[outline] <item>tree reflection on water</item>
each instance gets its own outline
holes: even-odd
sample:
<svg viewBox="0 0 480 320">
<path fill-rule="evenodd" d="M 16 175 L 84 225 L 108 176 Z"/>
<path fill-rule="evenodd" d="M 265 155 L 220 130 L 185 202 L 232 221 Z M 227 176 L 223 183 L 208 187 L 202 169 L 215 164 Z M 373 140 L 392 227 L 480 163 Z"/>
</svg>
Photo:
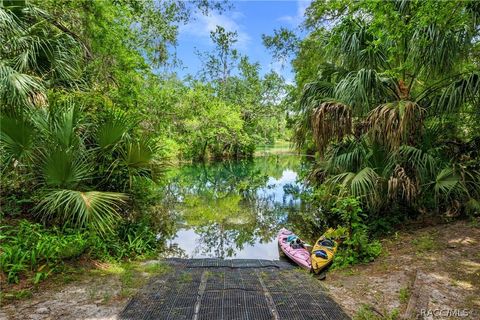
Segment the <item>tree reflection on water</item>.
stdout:
<svg viewBox="0 0 480 320">
<path fill-rule="evenodd" d="M 171 256 L 182 257 L 258 258 L 277 259 L 278 255 L 275 237 L 281 226 L 288 225 L 289 217 L 300 210 L 302 204 L 297 194 L 309 191 L 298 179 L 298 173 L 308 165 L 301 157 L 293 155 L 271 155 L 247 160 L 208 164 L 186 165 L 175 169 L 168 173 L 168 181 L 163 188 L 163 201 L 177 220 L 178 230 L 176 236 L 170 239 Z"/>
</svg>

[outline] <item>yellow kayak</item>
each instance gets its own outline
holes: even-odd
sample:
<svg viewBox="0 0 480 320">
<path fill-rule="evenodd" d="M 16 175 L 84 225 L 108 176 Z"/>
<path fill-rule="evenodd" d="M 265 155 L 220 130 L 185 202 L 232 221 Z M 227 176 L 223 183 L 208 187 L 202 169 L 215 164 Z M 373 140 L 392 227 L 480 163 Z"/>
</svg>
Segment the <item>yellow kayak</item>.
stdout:
<svg viewBox="0 0 480 320">
<path fill-rule="evenodd" d="M 311 254 L 311 261 L 312 269 L 315 274 L 319 274 L 323 270 L 329 266 L 330 266 L 333 261 L 333 259 L 338 247 L 339 242 L 325 236 L 333 230 L 329 229 L 318 239 L 312 249 Z"/>
</svg>

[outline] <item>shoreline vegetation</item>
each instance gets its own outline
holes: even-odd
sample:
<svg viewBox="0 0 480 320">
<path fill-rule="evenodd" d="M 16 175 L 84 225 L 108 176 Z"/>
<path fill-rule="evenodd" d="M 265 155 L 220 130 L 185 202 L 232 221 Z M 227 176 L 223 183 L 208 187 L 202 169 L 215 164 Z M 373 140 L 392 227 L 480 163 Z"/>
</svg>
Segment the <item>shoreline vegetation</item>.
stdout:
<svg viewBox="0 0 480 320">
<path fill-rule="evenodd" d="M 417 281 L 434 287 L 424 298 L 436 307 L 480 309 L 479 295 L 480 140 L 480 1 L 385 1 L 313 0 L 305 11 L 300 29 L 281 27 L 261 37 L 274 62 L 291 65 L 293 79 L 285 79 L 280 72 L 263 69 L 260 63 L 238 50 L 239 32 L 218 25 L 210 31 L 208 51 L 196 52 L 202 64 L 198 73 L 179 77 L 180 62 L 175 52 L 182 28 L 199 17 L 224 14 L 236 4 L 222 1 L 112 1 L 4 0 L 0 2 L 0 268 L 1 304 L 11 314 L 16 305 L 41 317 L 73 303 L 57 291 L 64 287 L 79 295 L 73 310 L 88 309 L 110 316 L 151 275 L 169 271 L 157 258 L 177 231 L 179 216 L 167 202 L 182 203 L 200 228 L 205 221 L 218 227 L 223 236 L 227 227 L 249 233 L 261 217 L 247 205 L 257 204 L 259 190 L 280 173 L 278 163 L 265 161 L 260 168 L 247 162 L 268 154 L 278 158 L 294 152 L 298 166 L 297 184 L 282 187 L 282 194 L 300 207 L 299 213 L 283 207 L 283 221 L 304 239 L 313 240 L 331 226 L 334 236 L 345 238 L 336 256 L 326 285 L 335 297 L 348 296 L 343 307 L 357 319 L 398 319 L 412 297 L 425 294 L 414 285 Z M 202 185 L 182 180 L 171 183 L 170 169 L 188 165 L 204 164 Z M 175 194 L 175 186 L 202 192 L 202 198 L 188 193 Z M 47 293 L 57 297 L 59 304 L 42 307 Z M 207 167 L 213 161 L 218 179 L 210 182 Z M 279 220 L 264 220 L 262 226 L 272 232 Z M 386 279 L 391 271 L 400 282 L 393 284 Z M 369 289 L 367 296 L 358 294 L 358 285 Z M 205 230 L 214 241 L 218 230 Z M 446 298 L 448 291 L 455 292 L 455 299 Z M 233 162 L 244 163 L 235 172 Z M 391 302 L 381 310 L 382 299 Z M 369 275 L 377 279 L 370 286 Z M 248 238 L 241 245 L 257 240 Z"/>
<path fill-rule="evenodd" d="M 381 239 L 384 250 L 379 258 L 372 262 L 331 270 L 322 285 L 353 319 L 363 320 L 380 319 L 394 319 L 404 314 L 413 295 L 419 293 L 427 297 L 428 307 L 443 309 L 459 309 L 478 310 L 480 287 L 480 228 L 478 219 L 436 224 L 425 228 L 415 224 L 387 237 Z M 168 266 L 153 257 L 142 261 L 106 262 L 78 260 L 65 265 L 65 269 L 36 285 L 25 282 L 2 289 L 2 316 L 13 319 L 23 319 L 28 316 L 43 315 L 55 316 L 100 317 L 104 319 L 114 319 L 128 301 L 152 276 L 159 277 L 169 272 Z M 420 277 L 424 282 L 423 286 L 415 286 L 415 277 Z M 427 294 L 435 291 L 432 298 Z M 425 285 L 428 291 L 426 295 Z"/>
</svg>

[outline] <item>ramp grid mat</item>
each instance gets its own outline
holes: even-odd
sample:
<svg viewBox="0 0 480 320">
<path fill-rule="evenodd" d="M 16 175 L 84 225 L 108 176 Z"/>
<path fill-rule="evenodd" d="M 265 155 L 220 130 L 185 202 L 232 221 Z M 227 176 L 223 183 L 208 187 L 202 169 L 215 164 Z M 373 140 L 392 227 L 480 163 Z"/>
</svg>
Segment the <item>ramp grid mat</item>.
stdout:
<svg viewBox="0 0 480 320">
<path fill-rule="evenodd" d="M 139 319 L 174 320 L 192 319 L 197 320 L 296 320 L 343 320 L 349 318 L 335 302 L 324 291 L 318 280 L 288 263 L 283 261 L 253 260 L 189 259 L 190 260 L 170 259 L 166 261 L 174 267 L 169 275 L 155 277 L 130 300 L 119 316 L 120 319 L 129 320 Z"/>
</svg>

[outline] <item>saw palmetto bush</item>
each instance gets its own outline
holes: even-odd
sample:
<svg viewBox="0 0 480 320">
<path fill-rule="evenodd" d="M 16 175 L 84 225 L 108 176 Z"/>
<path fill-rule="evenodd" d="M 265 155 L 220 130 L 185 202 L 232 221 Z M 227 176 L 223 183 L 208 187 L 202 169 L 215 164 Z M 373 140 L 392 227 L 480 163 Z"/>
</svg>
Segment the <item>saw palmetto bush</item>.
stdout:
<svg viewBox="0 0 480 320">
<path fill-rule="evenodd" d="M 79 107 L 70 102 L 63 105 L 51 105 L 47 108 L 18 114 L 14 113 L 1 119 L 1 135 L 4 170 L 13 170 L 23 177 L 28 178 L 28 183 L 34 191 L 34 211 L 43 219 L 51 223 L 56 222 L 77 227 L 87 227 L 101 233 L 109 232 L 119 220 L 128 197 L 128 192 L 133 178 L 149 176 L 154 149 L 149 140 L 140 140 L 133 135 L 132 126 L 124 126 L 122 131 L 106 131 L 105 127 L 109 127 L 121 117 L 127 122 L 133 121 L 121 111 L 107 112 L 101 123 L 88 125 L 82 117 Z M 13 130 L 14 126 L 22 128 L 22 130 Z"/>
<path fill-rule="evenodd" d="M 26 200 L 31 205 L 28 209 L 49 224 L 57 224 L 89 229 L 104 234 L 112 230 L 127 209 L 128 194 L 136 177 L 150 177 L 155 149 L 149 140 L 140 136 L 137 121 L 132 115 L 113 106 L 108 107 L 97 101 L 94 112 L 89 112 L 83 100 L 74 98 L 79 89 L 85 89 L 84 75 L 86 48 L 73 33 L 46 12 L 26 1 L 6 1 L 0 3 L 0 107 L 1 114 L 0 133 L 0 152 L 2 163 L 2 181 L 10 182 L 15 181 L 22 186 Z M 5 184 L 6 189 L 13 187 Z"/>
<path fill-rule="evenodd" d="M 361 198 L 372 212 L 384 212 L 394 204 L 420 211 L 425 210 L 458 213 L 465 209 L 474 211 L 480 198 L 479 158 L 473 158 L 469 152 L 461 153 L 458 149 L 468 149 L 478 137 L 480 118 L 480 65 L 477 58 L 480 20 L 480 7 L 477 2 L 463 2 L 454 9 L 439 6 L 436 2 L 393 1 L 379 5 L 375 0 L 355 3 L 336 1 L 335 5 L 318 1 L 313 3 L 307 12 L 307 25 L 314 34 L 324 34 L 317 42 L 326 52 L 324 60 L 317 63 L 318 77 L 305 85 L 299 104 L 295 140 L 300 149 L 312 141 L 316 143 L 319 161 L 314 175 L 316 182 L 344 186 L 335 189 Z M 298 69 L 302 63 L 300 54 L 295 63 Z M 330 20 L 329 28 L 318 22 Z"/>
</svg>

